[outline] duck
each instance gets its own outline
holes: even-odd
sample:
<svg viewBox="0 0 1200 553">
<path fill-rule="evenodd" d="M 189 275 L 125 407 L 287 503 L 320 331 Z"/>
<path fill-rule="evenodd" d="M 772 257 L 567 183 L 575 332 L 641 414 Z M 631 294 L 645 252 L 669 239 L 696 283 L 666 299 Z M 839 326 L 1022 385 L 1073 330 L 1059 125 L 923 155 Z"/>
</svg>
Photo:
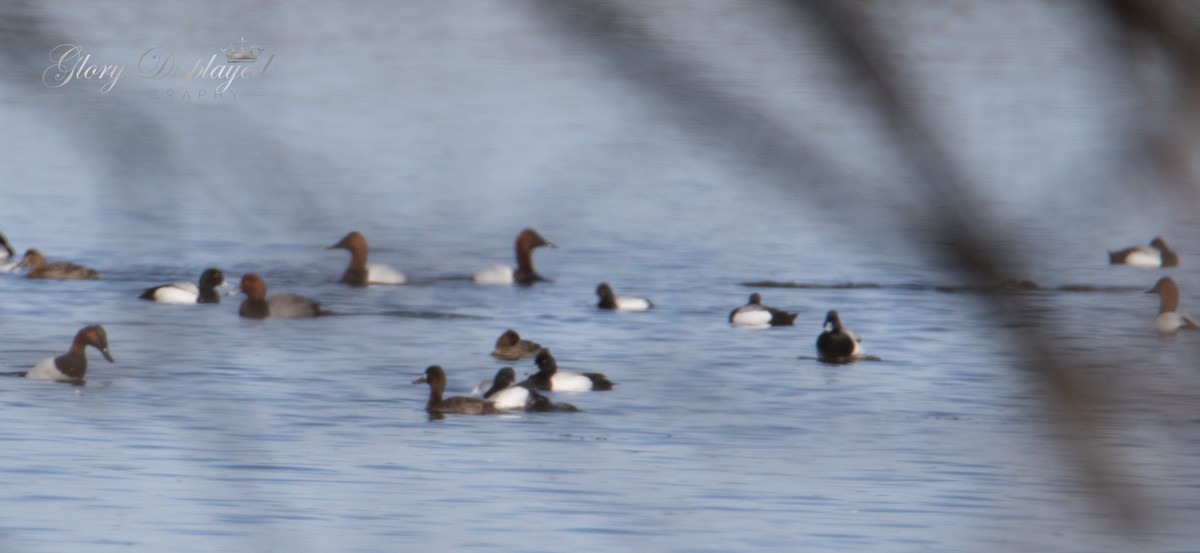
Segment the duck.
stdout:
<svg viewBox="0 0 1200 553">
<path fill-rule="evenodd" d="M 751 293 L 747 305 L 734 309 L 729 316 L 729 322 L 736 325 L 751 326 L 792 326 L 799 313 L 791 313 L 775 308 L 763 305 L 760 293 Z"/>
<path fill-rule="evenodd" d="M 515 330 L 509 329 L 504 332 L 497 340 L 491 355 L 499 359 L 512 361 L 534 356 L 542 349 L 541 345 L 535 342 L 521 339 L 520 335 Z"/>
<path fill-rule="evenodd" d="M 0 272 L 12 272 L 17 268 L 16 253 L 4 235 L 0 232 Z"/>
<path fill-rule="evenodd" d="M 547 281 L 533 269 L 532 253 L 535 248 L 542 247 L 555 248 L 558 247 L 543 238 L 538 232 L 530 228 L 526 228 L 519 233 L 514 244 L 517 266 L 515 270 L 510 266 L 499 265 L 487 268 L 474 274 L 472 278 L 477 283 L 484 284 L 507 285 L 517 284 L 524 286 L 530 286 L 539 281 Z"/>
<path fill-rule="evenodd" d="M 305 297 L 293 294 L 279 294 L 267 297 L 267 287 L 264 281 L 258 274 L 248 273 L 242 276 L 240 284 L 241 291 L 246 294 L 247 299 L 243 301 L 239 310 L 239 315 L 244 318 L 261 319 L 271 316 L 283 318 L 306 318 L 331 314 L 321 308 L 319 302 Z"/>
<path fill-rule="evenodd" d="M 1120 264 L 1146 268 L 1172 267 L 1178 265 L 1179 261 L 1177 254 L 1168 247 L 1164 239 L 1160 236 L 1156 236 L 1148 246 L 1136 246 L 1116 251 L 1109 251 L 1110 263 L 1114 265 Z"/>
<path fill-rule="evenodd" d="M 1179 292 L 1178 287 L 1171 277 L 1163 277 L 1157 281 L 1153 288 L 1145 292 L 1149 294 L 1158 294 L 1160 298 L 1160 311 L 1151 324 L 1155 330 L 1163 334 L 1174 334 L 1180 329 L 1200 329 L 1200 324 L 1190 316 L 1177 312 L 1179 301 Z"/>
<path fill-rule="evenodd" d="M 837 310 L 829 310 L 823 325 L 824 330 L 817 340 L 816 345 L 820 360 L 831 363 L 848 363 L 859 359 L 865 356 L 865 352 L 862 347 L 860 341 L 852 331 L 843 327 Z"/>
<path fill-rule="evenodd" d="M 145 289 L 138 298 L 161 303 L 180 304 L 209 303 L 213 304 L 220 303 L 220 294 L 216 291 L 216 287 L 224 285 L 225 279 L 221 270 L 214 268 L 207 268 L 199 278 L 199 285 L 185 281 L 162 285 Z"/>
<path fill-rule="evenodd" d="M 507 411 L 527 411 L 540 412 L 563 411 L 575 412 L 579 410 L 574 405 L 567 403 L 555 403 L 535 390 L 516 384 L 516 373 L 512 367 L 505 367 L 498 371 L 488 390 L 482 397 L 497 409 Z"/>
<path fill-rule="evenodd" d="M 558 370 L 556 361 L 549 349 L 544 348 L 537 355 L 534 361 L 539 371 L 518 385 L 534 388 L 539 390 L 571 392 L 594 391 L 605 391 L 612 390 L 614 385 L 605 375 L 593 372 L 581 373 Z"/>
<path fill-rule="evenodd" d="M 596 287 L 596 293 L 599 297 L 599 301 L 597 307 L 601 309 L 625 311 L 645 311 L 653 308 L 653 304 L 649 299 L 631 296 L 616 296 L 608 283 L 602 282 Z"/>
<path fill-rule="evenodd" d="M 26 278 L 35 279 L 84 280 L 100 280 L 98 272 L 92 269 L 68 262 L 61 262 L 47 263 L 46 259 L 38 249 L 29 249 L 25 253 L 17 268 L 27 268 Z"/>
<path fill-rule="evenodd" d="M 430 395 L 425 409 L 432 414 L 493 414 L 501 412 L 493 403 L 477 397 L 456 396 L 448 398 L 443 398 L 447 380 L 444 370 L 441 366 L 433 365 L 427 368 L 422 376 L 413 381 L 414 385 L 424 383 L 430 385 Z"/>
<path fill-rule="evenodd" d="M 99 350 L 106 360 L 111 363 L 115 361 L 109 350 L 105 328 L 99 325 L 91 325 L 83 328 L 77 332 L 67 353 L 56 357 L 51 357 L 38 361 L 30 371 L 16 374 L 25 378 L 32 379 L 74 382 L 82 382 L 86 373 L 87 368 L 86 347 L 91 346 Z"/>
<path fill-rule="evenodd" d="M 403 273 L 387 265 L 368 263 L 368 245 L 363 235 L 356 231 L 352 231 L 335 244 L 326 249 L 345 249 L 351 252 L 352 257 L 345 271 L 342 276 L 341 281 L 353 287 L 364 287 L 370 284 L 386 284 L 395 285 L 404 284 L 408 281 Z"/>
</svg>

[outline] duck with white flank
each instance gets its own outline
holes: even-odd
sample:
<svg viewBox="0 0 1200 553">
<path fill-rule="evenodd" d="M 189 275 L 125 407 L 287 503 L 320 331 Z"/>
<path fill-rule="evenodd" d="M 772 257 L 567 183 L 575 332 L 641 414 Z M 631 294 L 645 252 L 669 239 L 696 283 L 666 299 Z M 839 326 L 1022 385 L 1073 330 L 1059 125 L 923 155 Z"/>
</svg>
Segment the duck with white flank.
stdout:
<svg viewBox="0 0 1200 553">
<path fill-rule="evenodd" d="M 1179 289 L 1171 277 L 1162 277 L 1147 294 L 1158 294 L 1160 298 L 1160 311 L 1153 321 L 1152 325 L 1155 330 L 1163 334 L 1174 334 L 1180 329 L 1200 329 L 1200 324 L 1190 316 L 1177 312 L 1179 301 Z"/>
<path fill-rule="evenodd" d="M 649 300 L 645 298 L 630 296 L 616 296 L 609 284 L 602 282 L 597 286 L 596 293 L 599 297 L 599 301 L 597 307 L 601 309 L 624 311 L 645 311 L 653 308 L 653 303 Z"/>
<path fill-rule="evenodd" d="M 606 376 L 600 373 L 581 373 L 558 370 L 556 361 L 549 349 L 542 349 L 537 355 L 535 361 L 539 371 L 520 384 L 540 390 L 569 392 L 596 391 L 605 391 L 612 390 L 614 385 Z"/>
<path fill-rule="evenodd" d="M 17 375 L 27 378 L 34 379 L 79 382 L 83 381 L 87 368 L 86 347 L 91 346 L 99 350 L 106 360 L 111 363 L 115 362 L 108 348 L 106 330 L 101 325 L 92 325 L 82 328 L 76 335 L 68 352 L 60 356 L 47 358 L 40 361 L 29 371 Z"/>
<path fill-rule="evenodd" d="M 1121 264 L 1146 268 L 1172 267 L 1178 265 L 1179 261 L 1177 254 L 1169 248 L 1162 237 L 1158 236 L 1153 239 L 1148 246 L 1136 246 L 1117 251 L 1109 251 L 1110 264 Z"/>
<path fill-rule="evenodd" d="M 799 313 L 791 313 L 775 308 L 763 305 L 760 294 L 752 293 L 749 298 L 749 303 L 732 311 L 729 316 L 729 322 L 736 325 L 749 326 L 792 326 Z"/>
<path fill-rule="evenodd" d="M 818 338 L 816 344 L 820 360 L 831 363 L 848 363 L 860 359 L 866 355 L 861 345 L 860 341 L 852 331 L 842 326 L 837 310 L 831 310 L 827 314 L 823 327 L 825 329 Z"/>
<path fill-rule="evenodd" d="M 515 284 L 529 286 L 538 281 L 547 280 L 537 273 L 532 262 L 532 253 L 535 248 L 542 247 L 556 248 L 556 246 L 546 240 L 534 230 L 527 228 L 519 233 L 514 244 L 517 266 L 515 270 L 511 266 L 498 265 L 480 271 L 472 277 L 475 282 L 483 284 L 510 285 Z"/>
<path fill-rule="evenodd" d="M 138 298 L 161 303 L 180 304 L 209 303 L 215 304 L 220 302 L 220 294 L 215 290 L 226 283 L 223 274 L 219 269 L 209 268 L 202 273 L 197 284 L 185 281 L 177 282 L 145 289 Z"/>
<path fill-rule="evenodd" d="M 388 265 L 368 263 L 368 247 L 365 239 L 358 231 L 352 231 L 337 243 L 326 249 L 345 249 L 351 252 L 352 257 L 340 280 L 350 286 L 363 287 L 369 284 L 405 284 L 407 280 L 404 274 Z"/>
<path fill-rule="evenodd" d="M 524 386 L 516 384 L 516 374 L 514 368 L 506 367 L 499 370 L 483 398 L 494 405 L 498 409 L 506 411 L 534 411 L 538 412 L 561 411 L 574 412 L 579 410 L 569 403 L 554 403 L 534 390 Z"/>
</svg>

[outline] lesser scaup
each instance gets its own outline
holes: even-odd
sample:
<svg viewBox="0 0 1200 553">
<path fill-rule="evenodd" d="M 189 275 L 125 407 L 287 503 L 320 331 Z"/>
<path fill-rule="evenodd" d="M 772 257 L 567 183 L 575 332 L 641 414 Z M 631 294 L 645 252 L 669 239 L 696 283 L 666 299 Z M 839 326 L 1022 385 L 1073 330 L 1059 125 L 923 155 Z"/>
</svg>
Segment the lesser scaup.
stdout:
<svg viewBox="0 0 1200 553">
<path fill-rule="evenodd" d="M 817 340 L 816 345 L 820 360 L 831 363 L 846 363 L 862 358 L 865 354 L 859 340 L 851 330 L 843 328 L 837 310 L 831 310 L 827 314 L 823 327 L 825 329 Z"/>
<path fill-rule="evenodd" d="M 599 297 L 598 308 L 609 310 L 634 311 L 643 311 L 651 309 L 654 306 L 650 300 L 643 298 L 631 296 L 616 296 L 609 284 L 602 282 L 597 286 L 596 293 Z"/>
<path fill-rule="evenodd" d="M 342 277 L 342 282 L 355 287 L 362 287 L 371 284 L 404 284 L 408 281 L 403 273 L 387 265 L 368 263 L 368 246 L 364 237 L 358 231 L 352 231 L 337 243 L 326 249 L 345 249 L 351 251 L 352 257 Z"/>
<path fill-rule="evenodd" d="M 485 400 L 490 402 L 498 409 L 508 411 L 533 411 L 537 412 L 566 411 L 574 412 L 579 410 L 573 405 L 568 403 L 555 403 L 531 388 L 516 384 L 516 374 L 514 368 L 506 367 L 499 370 L 487 393 L 483 396 Z"/>
<path fill-rule="evenodd" d="M 539 371 L 520 384 L 540 390 L 572 392 L 589 391 L 605 391 L 612 390 L 614 385 L 606 376 L 600 373 L 581 373 L 558 370 L 556 360 L 548 349 L 542 349 L 537 355 L 535 361 Z"/>
<path fill-rule="evenodd" d="M 66 381 L 82 381 L 86 373 L 87 368 L 86 347 L 91 346 L 99 350 L 108 362 L 115 362 L 108 348 L 106 330 L 100 325 L 93 325 L 82 328 L 76 335 L 68 352 L 60 356 L 47 358 L 40 361 L 29 371 L 19 375 L 31 379 Z"/>
<path fill-rule="evenodd" d="M 751 326 L 789 326 L 793 325 L 798 313 L 791 313 L 771 307 L 763 305 L 760 294 L 752 293 L 749 298 L 749 303 L 732 311 L 729 316 L 729 322 L 736 325 Z"/>
<path fill-rule="evenodd" d="M 1171 267 L 1178 265 L 1179 261 L 1177 254 L 1170 249 L 1162 237 L 1158 236 L 1151 241 L 1149 246 L 1137 246 L 1117 251 L 1109 251 L 1110 264 L 1120 264 L 1148 268 Z"/>
<path fill-rule="evenodd" d="M 202 273 L 199 279 L 199 285 L 190 282 L 182 281 L 145 289 L 138 298 L 163 303 L 179 304 L 208 303 L 220 303 L 220 294 L 216 291 L 216 287 L 226 284 L 223 274 L 219 269 L 209 268 Z"/>
</svg>

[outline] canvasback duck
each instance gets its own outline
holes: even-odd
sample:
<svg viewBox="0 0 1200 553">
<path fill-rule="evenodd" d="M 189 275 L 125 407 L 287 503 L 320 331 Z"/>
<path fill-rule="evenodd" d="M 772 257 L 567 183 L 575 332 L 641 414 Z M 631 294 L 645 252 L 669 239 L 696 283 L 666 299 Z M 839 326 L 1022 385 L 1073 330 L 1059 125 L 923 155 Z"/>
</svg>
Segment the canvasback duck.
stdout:
<svg viewBox="0 0 1200 553">
<path fill-rule="evenodd" d="M 1158 294 L 1160 298 L 1160 311 L 1153 321 L 1152 325 L 1155 330 L 1163 334 L 1173 334 L 1182 328 L 1189 329 L 1200 329 L 1200 323 L 1191 317 L 1177 312 L 1179 301 L 1179 289 L 1171 277 L 1162 277 L 1147 294 Z"/>
<path fill-rule="evenodd" d="M 215 304 L 220 302 L 220 294 L 216 291 L 216 287 L 224 285 L 225 279 L 222 272 L 215 268 L 208 268 L 201 275 L 197 284 L 185 281 L 162 285 L 145 289 L 138 298 L 161 303 L 180 304 L 211 303 Z"/>
<path fill-rule="evenodd" d="M 0 272 L 12 272 L 17 268 L 16 253 L 4 235 L 0 232 Z"/>
<path fill-rule="evenodd" d="M 505 360 L 518 360 L 524 358 L 535 356 L 542 348 L 541 344 L 527 340 L 523 340 L 516 331 L 509 329 L 502 334 L 496 341 L 494 350 L 490 353 L 494 357 Z"/>
<path fill-rule="evenodd" d="M 345 271 L 342 276 L 341 281 L 353 287 L 363 287 L 369 284 L 390 284 L 395 285 L 407 283 L 405 275 L 399 271 L 387 265 L 368 263 L 368 246 L 364 237 L 358 231 L 352 231 L 337 243 L 326 249 L 345 249 L 351 252 L 352 257 Z"/>
<path fill-rule="evenodd" d="M 271 316 L 285 318 L 305 318 L 329 314 L 322 309 L 317 301 L 301 296 L 293 294 L 279 294 L 267 297 L 267 286 L 259 275 L 252 273 L 247 273 L 242 277 L 240 285 L 241 291 L 246 294 L 247 298 L 242 304 L 239 310 L 239 316 L 246 318 L 261 319 Z"/>
<path fill-rule="evenodd" d="M 616 296 L 610 286 L 606 283 L 602 282 L 597 286 L 596 293 L 599 297 L 599 301 L 597 307 L 601 309 L 627 311 L 645 311 L 650 309 L 654 306 L 650 300 L 643 298 L 631 296 Z"/>
<path fill-rule="evenodd" d="M 537 355 L 535 361 L 539 371 L 520 384 L 540 390 L 571 392 L 612 390 L 614 383 L 601 373 L 581 373 L 558 370 L 556 360 L 548 349 L 542 349 Z"/>
<path fill-rule="evenodd" d="M 547 280 L 537 273 L 533 266 L 532 257 L 533 250 L 538 247 L 543 247 L 555 248 L 555 245 L 547 241 L 535 230 L 527 228 L 518 233 L 514 246 L 517 265 L 515 270 L 511 267 L 502 265 L 490 267 L 475 274 L 472 279 L 477 283 L 486 284 L 509 285 L 514 283 L 528 287 L 538 281 Z"/>
<path fill-rule="evenodd" d="M 33 249 L 28 249 L 17 267 L 27 268 L 26 278 L 37 279 L 84 280 L 99 280 L 100 276 L 95 270 L 68 262 L 60 262 L 48 263 L 40 251 Z"/>
<path fill-rule="evenodd" d="M 851 330 L 843 328 L 837 310 L 830 310 L 827 315 L 822 328 L 826 328 L 818 338 L 816 344 L 820 360 L 831 363 L 847 363 L 862 358 L 865 354 L 859 340 Z"/>
<path fill-rule="evenodd" d="M 736 325 L 751 326 L 792 326 L 799 313 L 791 313 L 775 308 L 763 305 L 760 293 L 752 293 L 749 298 L 749 303 L 732 311 L 729 316 L 729 322 Z"/>
<path fill-rule="evenodd" d="M 1151 241 L 1149 246 L 1137 246 L 1117 251 L 1109 251 L 1110 264 L 1121 264 L 1146 268 L 1172 267 L 1178 265 L 1179 261 L 1177 254 L 1171 250 L 1161 236 L 1157 236 Z"/>
<path fill-rule="evenodd" d="M 484 396 L 485 401 L 491 402 L 497 409 L 508 411 L 534 411 L 538 412 L 561 411 L 579 411 L 576 407 L 568 403 L 555 403 L 535 390 L 516 384 L 516 373 L 512 367 L 505 367 L 498 371 L 489 389 Z"/>
<path fill-rule="evenodd" d="M 33 379 L 80 382 L 84 378 L 87 368 L 86 347 L 91 346 L 99 350 L 108 362 L 115 362 L 108 348 L 106 330 L 101 325 L 92 325 L 82 328 L 75 336 L 68 352 L 62 355 L 41 360 L 31 370 L 19 375 L 26 378 Z"/>
<path fill-rule="evenodd" d="M 458 396 L 447 398 L 443 398 L 447 380 L 444 370 L 440 366 L 434 365 L 427 368 L 422 376 L 412 382 L 416 384 L 427 383 L 430 388 L 430 395 L 425 409 L 432 414 L 492 414 L 500 412 L 493 403 L 477 397 Z"/>
</svg>

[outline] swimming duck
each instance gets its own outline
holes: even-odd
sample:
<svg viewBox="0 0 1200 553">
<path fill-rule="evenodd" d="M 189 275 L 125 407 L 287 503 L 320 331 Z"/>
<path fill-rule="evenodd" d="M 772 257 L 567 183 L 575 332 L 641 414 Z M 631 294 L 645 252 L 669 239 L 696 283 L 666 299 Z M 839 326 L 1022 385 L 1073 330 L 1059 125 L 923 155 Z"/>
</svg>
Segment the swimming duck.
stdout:
<svg viewBox="0 0 1200 553">
<path fill-rule="evenodd" d="M 415 384 L 426 383 L 430 386 L 430 396 L 425 409 L 432 414 L 443 414 L 447 413 L 460 414 L 492 414 L 500 412 L 493 403 L 480 398 L 474 397 L 457 396 L 448 398 L 443 398 L 447 380 L 444 370 L 440 366 L 434 365 L 427 368 L 422 376 L 412 382 Z"/>
<path fill-rule="evenodd" d="M 18 374 L 26 378 L 33 379 L 80 382 L 84 378 L 87 368 L 86 347 L 91 346 L 99 350 L 108 362 L 115 362 L 108 348 L 106 331 L 101 325 L 92 325 L 82 328 L 76 335 L 68 352 L 60 356 L 47 358 L 38 362 L 30 371 Z"/>
<path fill-rule="evenodd" d="M 524 358 L 535 356 L 543 347 L 538 343 L 522 339 L 516 331 L 509 329 L 502 334 L 496 341 L 494 350 L 490 353 L 494 357 L 505 360 L 518 360 Z"/>
<path fill-rule="evenodd" d="M 1171 267 L 1178 265 L 1179 261 L 1177 254 L 1171 250 L 1161 236 L 1157 236 L 1151 241 L 1149 246 L 1137 246 L 1117 251 L 1109 251 L 1110 264 L 1120 264 L 1148 268 Z"/>
<path fill-rule="evenodd" d="M 404 274 L 389 266 L 382 264 L 368 264 L 368 247 L 365 239 L 358 231 L 352 231 L 337 243 L 326 249 L 345 249 L 351 252 L 352 257 L 342 277 L 342 282 L 355 287 L 361 287 L 371 284 L 406 284 L 406 278 Z"/>
<path fill-rule="evenodd" d="M 1160 298 L 1160 311 L 1153 321 L 1152 325 L 1155 330 L 1163 334 L 1173 334 L 1180 329 L 1200 329 L 1200 323 L 1191 317 L 1177 312 L 1179 301 L 1179 289 L 1171 277 L 1162 277 L 1147 294 L 1158 294 Z"/>
<path fill-rule="evenodd" d="M 209 268 L 202 273 L 199 279 L 199 285 L 185 281 L 162 285 L 145 289 L 138 298 L 162 303 L 181 304 L 206 303 L 220 303 L 220 294 L 216 291 L 216 287 L 226 284 L 223 274 L 219 269 Z"/>
<path fill-rule="evenodd" d="M 267 286 L 259 275 L 252 273 L 247 273 L 241 279 L 240 288 L 247 297 L 243 302 L 239 310 L 239 316 L 246 318 L 261 319 L 271 316 L 286 318 L 306 318 L 330 314 L 321 308 L 319 302 L 305 297 L 293 294 L 279 294 L 267 297 Z"/>
<path fill-rule="evenodd" d="M 500 265 L 487 268 L 475 274 L 472 279 L 477 283 L 486 284 L 511 285 L 515 283 L 520 285 L 529 286 L 538 281 L 546 281 L 543 277 L 537 273 L 533 266 L 532 257 L 533 250 L 538 247 L 543 247 L 555 248 L 555 245 L 547 241 L 539 234 L 535 230 L 527 228 L 519 233 L 514 244 L 517 267 L 515 271 L 512 267 Z"/>
<path fill-rule="evenodd" d="M 4 235 L 0 232 L 0 272 L 12 272 L 17 268 L 16 253 Z"/>
<path fill-rule="evenodd" d="M 616 296 L 610 286 L 606 283 L 602 282 L 597 286 L 596 293 L 599 297 L 599 301 L 597 307 L 601 309 L 628 311 L 644 311 L 652 308 L 654 304 L 649 300 L 644 298 L 629 296 Z"/>
<path fill-rule="evenodd" d="M 556 360 L 552 355 L 549 349 L 542 349 L 537 355 L 535 361 L 539 371 L 520 384 L 540 390 L 574 392 L 594 390 L 599 391 L 605 391 L 612 390 L 614 384 L 604 375 L 600 373 L 581 373 L 558 370 Z"/>
<path fill-rule="evenodd" d="M 29 249 L 25 253 L 17 268 L 29 268 L 25 278 L 38 279 L 52 279 L 69 280 L 73 279 L 88 280 L 97 280 L 101 277 L 95 270 L 68 262 L 56 262 L 48 264 L 41 252 L 35 249 Z"/>
<path fill-rule="evenodd" d="M 831 363 L 847 363 L 862 358 L 865 354 L 859 340 L 852 331 L 843 327 L 836 309 L 828 312 L 823 326 L 825 329 L 818 338 L 816 344 L 820 360 Z"/>
<path fill-rule="evenodd" d="M 576 407 L 568 403 L 553 403 L 550 399 L 527 387 L 516 384 L 516 374 L 514 368 L 506 367 L 499 370 L 487 393 L 483 396 L 485 400 L 490 402 L 498 409 L 506 411 L 532 411 L 539 412 L 562 411 L 579 411 Z"/>
<path fill-rule="evenodd" d="M 729 316 L 729 322 L 736 325 L 753 326 L 789 326 L 793 325 L 798 313 L 791 313 L 771 307 L 763 305 L 760 294 L 752 293 L 749 298 L 749 303 L 732 311 Z"/>
</svg>

